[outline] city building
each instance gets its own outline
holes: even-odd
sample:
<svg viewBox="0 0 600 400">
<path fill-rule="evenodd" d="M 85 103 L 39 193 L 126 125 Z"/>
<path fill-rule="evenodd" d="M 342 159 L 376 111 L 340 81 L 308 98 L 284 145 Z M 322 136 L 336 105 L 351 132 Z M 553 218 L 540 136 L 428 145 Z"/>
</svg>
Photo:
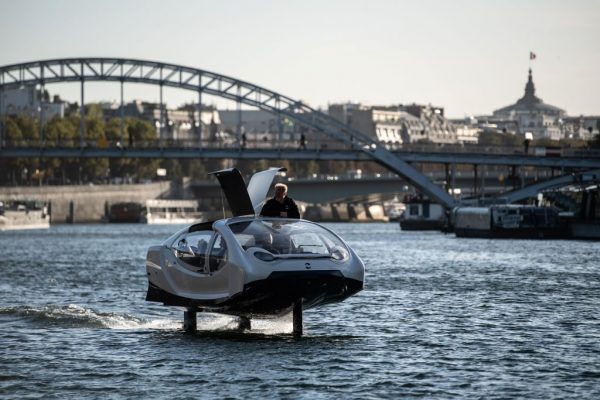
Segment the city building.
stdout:
<svg viewBox="0 0 600 400">
<path fill-rule="evenodd" d="M 479 123 L 477 119 L 473 117 L 469 117 L 462 119 L 454 119 L 449 121 L 454 128 L 456 133 L 456 139 L 458 143 L 465 144 L 477 144 L 479 139 L 479 135 L 483 130 Z"/>
<path fill-rule="evenodd" d="M 444 109 L 441 107 L 436 107 L 429 105 L 422 105 L 412 104 L 403 107 L 407 112 L 416 117 L 425 125 L 424 139 L 428 142 L 442 144 L 446 144 L 459 143 L 455 126 L 448 120 L 444 117 Z"/>
<path fill-rule="evenodd" d="M 24 114 L 34 118 L 41 118 L 44 124 L 56 117 L 64 117 L 65 109 L 65 102 L 61 101 L 59 97 L 55 96 L 52 102 L 48 93 L 46 90 L 43 95 L 35 86 L 27 86 L 16 89 L 9 89 L 1 91 L 0 111 L 0 115 L 17 115 Z"/>
<path fill-rule="evenodd" d="M 298 139 L 295 137 L 300 135 L 300 129 L 290 119 L 283 117 L 279 118 L 276 114 L 267 111 L 259 110 L 219 110 L 223 130 L 235 136 L 245 134 L 248 141 L 258 141 L 262 140 L 267 141 L 275 140 L 279 137 L 285 141 L 292 141 Z"/>
<path fill-rule="evenodd" d="M 284 116 L 278 116 L 277 114 L 261 110 L 227 110 L 219 110 L 223 130 L 231 135 L 235 137 L 243 137 L 247 146 L 252 147 L 272 147 L 275 143 L 278 147 L 319 148 L 324 149 L 333 144 L 331 140 L 318 133 L 313 129 L 302 125 Z M 306 118 L 310 119 L 310 114 L 304 114 Z"/>
<path fill-rule="evenodd" d="M 329 114 L 340 121 L 345 123 L 381 142 L 390 145 L 398 145 L 421 142 L 442 143 L 458 143 L 456 128 L 444 116 L 444 108 L 413 104 L 405 106 L 401 105 L 385 106 L 368 106 L 357 103 L 346 103 L 344 104 L 333 104 L 329 106 Z M 462 136 L 469 142 L 476 141 L 477 136 L 470 132 Z"/>
<path fill-rule="evenodd" d="M 578 117 L 566 117 L 563 121 L 563 131 L 566 138 L 573 139 L 590 140 L 600 133 L 600 116 L 580 116 Z"/>
<path fill-rule="evenodd" d="M 549 138 L 555 140 L 559 140 L 564 137 L 563 128 L 563 124 L 566 112 L 560 108 L 544 103 L 540 98 L 535 95 L 535 86 L 533 81 L 531 68 L 529 72 L 528 80 L 525 87 L 525 93 L 516 103 L 499 109 L 493 112 L 493 118 L 502 121 L 509 121 L 516 122 L 518 133 L 531 132 L 534 139 L 545 138 Z"/>
<path fill-rule="evenodd" d="M 212 106 L 203 105 L 200 113 L 196 105 L 188 105 L 175 109 L 168 109 L 163 105 L 162 116 L 160 104 L 136 100 L 123 105 L 123 116 L 141 119 L 150 122 L 156 129 L 157 137 L 166 140 L 177 140 L 192 145 L 207 141 L 231 140 L 221 129 L 221 120 L 218 110 Z M 121 117 L 121 107 L 115 104 L 102 106 L 106 117 Z M 200 126 L 202 134 L 200 138 Z"/>
<path fill-rule="evenodd" d="M 401 112 L 396 109 L 384 107 L 373 107 L 362 105 L 358 103 L 347 103 L 345 104 L 333 104 L 329 106 L 329 115 L 336 119 L 373 138 L 383 143 L 394 145 L 403 143 L 402 136 L 402 131 Z"/>
</svg>

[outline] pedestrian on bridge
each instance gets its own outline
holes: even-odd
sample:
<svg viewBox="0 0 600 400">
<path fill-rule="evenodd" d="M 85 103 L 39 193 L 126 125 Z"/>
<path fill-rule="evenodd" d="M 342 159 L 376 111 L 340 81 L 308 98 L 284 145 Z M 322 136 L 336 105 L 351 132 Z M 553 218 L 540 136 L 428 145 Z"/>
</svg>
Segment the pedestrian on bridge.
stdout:
<svg viewBox="0 0 600 400">
<path fill-rule="evenodd" d="M 306 138 L 304 134 L 305 133 L 301 133 L 300 142 L 299 150 L 306 150 Z"/>
</svg>

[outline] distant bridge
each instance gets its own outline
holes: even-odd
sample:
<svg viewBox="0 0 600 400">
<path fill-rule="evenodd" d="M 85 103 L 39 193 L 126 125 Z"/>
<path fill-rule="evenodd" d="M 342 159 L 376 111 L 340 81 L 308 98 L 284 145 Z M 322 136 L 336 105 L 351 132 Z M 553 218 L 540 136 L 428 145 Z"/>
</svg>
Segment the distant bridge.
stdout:
<svg viewBox="0 0 600 400">
<path fill-rule="evenodd" d="M 322 160 L 345 161 L 377 161 L 369 152 L 356 149 L 302 149 L 279 148 L 275 145 L 269 148 L 240 148 L 238 144 L 234 146 L 206 147 L 199 148 L 189 147 L 180 147 L 175 144 L 171 147 L 141 148 L 123 148 L 115 146 L 106 148 L 94 147 L 44 147 L 40 146 L 0 148 L 0 157 L 13 158 L 41 157 L 54 158 L 116 158 L 191 159 L 255 159 L 278 160 Z M 600 154 L 583 152 L 563 157 L 544 157 L 522 154 L 501 154 L 494 152 L 483 153 L 486 147 L 471 148 L 472 153 L 465 152 L 441 151 L 429 146 L 419 146 L 415 152 L 411 146 L 407 149 L 387 150 L 400 160 L 407 163 L 427 163 L 440 164 L 528 166 L 559 169 L 591 169 L 600 168 Z"/>
<path fill-rule="evenodd" d="M 203 94 L 213 95 L 286 117 L 327 137 L 346 148 L 344 154 L 322 152 L 320 148 L 316 153 L 305 152 L 285 153 L 280 150 L 253 151 L 231 150 L 205 150 L 199 141 L 198 150 L 180 149 L 149 149 L 87 148 L 84 139 L 84 118 L 80 119 L 79 148 L 2 148 L 1 157 L 115 157 L 240 158 L 282 159 L 284 155 L 288 159 L 371 159 L 408 180 L 422 192 L 450 209 L 457 201 L 441 187 L 432 183 L 427 177 L 411 166 L 408 162 L 419 162 L 410 153 L 402 157 L 367 135 L 299 101 L 262 87 L 231 77 L 195 68 L 153 61 L 118 58 L 70 58 L 30 62 L 0 67 L 0 102 L 4 90 L 39 84 L 42 89 L 47 84 L 66 82 L 79 82 L 81 86 L 80 114 L 85 116 L 85 82 L 96 81 L 121 82 L 121 103 L 123 107 L 123 83 L 142 83 L 160 86 L 161 129 L 159 140 L 163 143 L 162 130 L 164 125 L 163 98 L 163 87 L 168 86 L 193 91 L 198 94 L 198 110 L 201 111 Z M 593 168 L 580 161 L 572 160 L 573 164 L 562 163 L 564 167 Z M 4 119 L 0 125 L 0 145 L 5 142 Z M 458 162 L 459 157 L 445 157 L 447 164 Z M 464 162 L 476 164 L 475 157 L 467 156 Z M 40 128 L 40 141 L 44 144 L 43 131 Z M 484 164 L 487 157 L 480 156 L 479 161 Z M 432 156 L 431 160 L 435 159 L 443 163 L 442 158 Z M 123 124 L 121 124 L 121 135 L 123 135 Z"/>
<path fill-rule="evenodd" d="M 334 176 L 314 178 L 304 178 L 285 181 L 290 187 L 290 196 L 296 200 L 311 203 L 336 203 L 340 202 L 379 203 L 386 199 L 392 199 L 396 194 L 401 201 L 404 194 L 412 194 L 412 190 L 407 187 L 409 182 L 400 180 L 396 177 L 387 175 L 378 177 L 370 176 L 357 179 Z M 196 198 L 210 199 L 221 199 L 219 184 L 213 181 L 192 181 L 189 188 Z M 495 193 L 506 189 L 506 185 L 499 181 L 499 173 L 486 175 L 480 189 L 488 193 Z M 461 189 L 462 194 L 468 196 L 473 195 L 473 173 L 463 173 L 454 182 L 456 188 Z M 434 174 L 431 178 L 439 182 L 444 180 L 443 174 Z M 536 180 L 534 176 L 523 177 L 524 183 L 530 183 Z M 516 182 L 507 182 L 508 188 L 512 188 Z"/>
</svg>

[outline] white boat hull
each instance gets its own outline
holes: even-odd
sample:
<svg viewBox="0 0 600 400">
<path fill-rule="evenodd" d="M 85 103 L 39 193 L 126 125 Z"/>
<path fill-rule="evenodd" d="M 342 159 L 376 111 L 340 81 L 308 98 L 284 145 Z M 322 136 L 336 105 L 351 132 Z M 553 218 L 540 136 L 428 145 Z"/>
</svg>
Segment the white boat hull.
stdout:
<svg viewBox="0 0 600 400">
<path fill-rule="evenodd" d="M 31 229 L 48 229 L 50 225 L 49 217 L 43 210 L 15 211 L 7 210 L 0 218 L 0 231 L 20 230 Z"/>
</svg>

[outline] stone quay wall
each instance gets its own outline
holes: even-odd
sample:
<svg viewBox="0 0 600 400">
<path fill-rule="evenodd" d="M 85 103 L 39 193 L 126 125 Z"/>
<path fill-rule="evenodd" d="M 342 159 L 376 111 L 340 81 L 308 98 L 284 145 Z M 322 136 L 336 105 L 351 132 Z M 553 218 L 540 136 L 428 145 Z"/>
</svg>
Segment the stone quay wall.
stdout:
<svg viewBox="0 0 600 400">
<path fill-rule="evenodd" d="M 50 220 L 51 224 L 72 223 L 95 223 L 106 222 L 108 209 L 111 204 L 122 202 L 134 202 L 143 205 L 150 199 L 190 199 L 194 197 L 186 188 L 185 182 L 158 182 L 145 184 L 48 186 L 34 187 L 0 187 L 0 201 L 31 200 L 46 202 L 49 206 Z M 313 204 L 301 203 L 302 217 L 309 220 L 325 222 L 364 221 L 387 221 L 387 217 L 381 205 L 356 204 L 339 203 L 333 204 Z M 207 217 L 222 218 L 221 206 L 215 207 L 213 199 L 206 197 L 202 203 L 207 212 Z"/>
<path fill-rule="evenodd" d="M 106 215 L 106 208 L 111 204 L 122 202 L 136 202 L 143 204 L 149 199 L 170 197 L 174 186 L 169 182 L 157 182 L 159 183 L 112 185 L 90 185 L 27 187 L 0 187 L 0 200 L 6 201 L 15 200 L 28 200 L 43 201 L 48 203 L 52 223 L 89 223 L 102 222 Z"/>
</svg>

